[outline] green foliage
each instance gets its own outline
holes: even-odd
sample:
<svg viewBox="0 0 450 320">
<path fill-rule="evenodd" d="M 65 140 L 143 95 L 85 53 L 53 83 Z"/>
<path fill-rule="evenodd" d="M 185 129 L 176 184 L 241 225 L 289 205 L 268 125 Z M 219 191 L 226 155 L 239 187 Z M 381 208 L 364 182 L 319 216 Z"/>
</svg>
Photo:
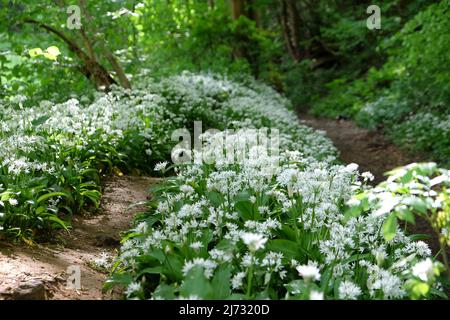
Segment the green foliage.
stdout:
<svg viewBox="0 0 450 320">
<path fill-rule="evenodd" d="M 355 206 L 348 212 L 349 216 L 354 216 L 356 212 L 360 214 L 370 209 L 374 211 L 376 215 L 388 215 L 382 229 L 386 241 L 391 241 L 398 231 L 397 219 L 414 224 L 416 220 L 415 216 L 427 222 L 438 238 L 441 245 L 440 253 L 442 257 L 450 280 L 450 268 L 446 246 L 450 246 L 450 199 L 449 195 L 450 185 L 450 171 L 440 168 L 434 163 L 414 163 L 403 167 L 397 168 L 388 173 L 388 179 L 372 190 L 356 196 L 353 202 Z M 411 289 L 413 293 L 413 298 L 418 298 L 429 295 L 429 287 L 423 283 L 423 278 L 421 282 L 411 284 Z M 439 275 L 442 268 L 436 268 L 433 274 Z M 434 275 L 428 282 L 434 283 Z"/>
<path fill-rule="evenodd" d="M 180 173 L 156 188 L 147 213 L 139 216 L 135 227 L 123 239 L 122 253 L 106 286 L 125 284 L 127 298 L 280 299 L 345 299 L 446 298 L 442 291 L 443 269 L 450 269 L 444 253 L 444 266 L 433 259 L 427 246 L 401 230 L 399 220 L 414 224 L 417 217 L 426 219 L 439 236 L 442 248 L 450 244 L 448 172 L 434 164 L 414 164 L 391 172 L 387 181 L 373 189 L 361 182 L 354 166 L 336 166 L 335 149 L 325 136 L 299 124 L 289 102 L 271 88 L 285 92 L 297 106 L 325 116 L 351 115 L 363 127 L 383 129 L 394 141 L 431 154 L 443 164 L 450 160 L 450 102 L 449 48 L 449 2 L 388 0 L 382 3 L 382 30 L 375 31 L 366 29 L 366 9 L 370 1 L 298 1 L 298 58 L 288 52 L 286 43 L 295 37 L 280 20 L 286 17 L 279 0 L 243 1 L 245 14 L 233 18 L 229 0 L 113 1 L 83 1 L 82 29 L 67 28 L 67 1 L 0 1 L 0 231 L 23 240 L 48 238 L 58 229 L 70 230 L 71 215 L 99 207 L 102 175 L 113 173 Z M 272 166 L 273 157 L 263 156 L 243 164 L 166 165 L 176 142 L 169 139 L 176 128 L 191 129 L 193 121 L 202 121 L 204 127 L 217 129 L 270 128 L 280 133 L 282 151 L 276 158 L 278 166 Z M 107 86 L 107 93 L 94 93 L 92 61 L 104 67 L 106 78 L 121 79 L 115 61 L 132 81 L 133 90 Z M 54 28 L 73 40 L 72 44 L 50 29 Z M 270 84 L 272 88 L 254 81 L 250 75 Z M 235 140 L 252 135 L 238 131 Z M 78 45 L 88 57 L 88 61 L 75 49 Z M 172 76 L 186 70 L 198 72 Z"/>
<path fill-rule="evenodd" d="M 412 282 L 428 273 L 430 268 L 421 268 L 422 259 L 427 259 L 440 270 L 438 263 L 430 258 L 430 251 L 425 243 L 415 241 L 399 229 L 395 215 L 387 219 L 365 201 L 361 211 L 359 203 L 347 201 L 352 194 L 367 194 L 373 190 L 360 180 L 355 165 L 343 166 L 335 165 L 333 154 L 323 154 L 327 144 L 318 133 L 304 131 L 281 97 L 267 87 L 259 87 L 252 83 L 240 84 L 218 77 L 184 74 L 161 82 L 164 95 L 177 103 L 177 112 L 208 120 L 213 127 L 222 127 L 224 123 L 232 123 L 238 128 L 243 125 L 262 129 L 268 123 L 282 132 L 281 151 L 278 155 L 252 155 L 240 162 L 226 163 L 219 158 L 210 163 L 200 162 L 176 164 L 177 176 L 172 177 L 153 190 L 153 198 L 148 204 L 148 212 L 139 216 L 134 227 L 123 239 L 120 257 L 106 288 L 116 285 L 124 285 L 126 298 L 153 299 L 197 298 L 208 299 L 372 299 L 435 298 L 442 296 L 440 273 L 429 280 L 426 287 Z M 209 147 L 202 152 L 230 150 L 234 141 L 238 143 L 248 138 L 249 133 L 237 131 L 227 136 L 228 143 L 215 144 L 215 136 L 205 141 Z M 354 217 L 344 217 L 348 210 Z M 300 144 L 295 144 L 301 135 L 303 140 Z M 418 271 L 410 270 L 418 264 Z M 216 135 L 223 138 L 222 132 Z"/>
<path fill-rule="evenodd" d="M 316 101 L 312 110 L 314 114 L 333 117 L 344 115 L 354 117 L 359 125 L 373 129 L 382 128 L 397 144 L 409 146 L 411 150 L 431 153 L 431 157 L 447 165 L 450 157 L 449 139 L 450 135 L 448 100 L 450 102 L 450 73 L 448 68 L 442 67 L 450 64 L 448 52 L 450 48 L 450 34 L 444 31 L 450 29 L 449 20 L 449 1 L 441 1 L 420 12 L 404 25 L 402 29 L 382 44 L 378 50 L 387 53 L 387 59 L 380 69 L 372 68 L 362 77 L 355 80 L 344 77 L 328 82 L 329 96 Z"/>
</svg>

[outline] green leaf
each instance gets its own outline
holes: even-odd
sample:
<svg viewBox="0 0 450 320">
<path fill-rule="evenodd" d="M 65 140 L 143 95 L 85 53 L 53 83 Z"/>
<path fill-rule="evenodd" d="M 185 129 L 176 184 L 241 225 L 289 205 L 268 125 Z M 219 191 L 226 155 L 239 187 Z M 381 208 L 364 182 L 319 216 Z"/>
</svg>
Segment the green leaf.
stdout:
<svg viewBox="0 0 450 320">
<path fill-rule="evenodd" d="M 184 277 L 181 271 L 183 266 L 183 264 L 180 260 L 180 258 L 176 255 L 166 255 L 165 258 L 163 265 L 163 273 L 169 278 L 176 281 L 176 280 L 180 280 Z"/>
<path fill-rule="evenodd" d="M 212 288 L 210 284 L 204 275 L 204 271 L 202 267 L 198 266 L 194 266 L 188 273 L 180 289 L 180 292 L 183 297 L 196 296 L 206 300 L 210 296 L 212 292 Z"/>
<path fill-rule="evenodd" d="M 434 295 L 432 296 L 437 296 L 443 299 L 448 300 L 448 297 L 446 293 L 440 290 L 438 290 L 434 288 L 430 288 L 430 294 Z"/>
<path fill-rule="evenodd" d="M 54 215 L 51 215 L 45 218 L 49 220 L 50 221 L 57 223 L 55 224 L 61 227 L 65 230 L 68 231 L 68 225 L 63 221 L 61 219 Z"/>
<path fill-rule="evenodd" d="M 287 240 L 296 241 L 297 239 L 297 235 L 296 230 L 292 228 L 287 225 L 282 225 L 280 234 L 282 238 L 286 239 Z"/>
<path fill-rule="evenodd" d="M 51 46 L 46 49 L 46 50 L 48 53 L 53 55 L 56 56 L 60 55 L 61 53 L 58 47 L 54 46 Z"/>
<path fill-rule="evenodd" d="M 127 286 L 129 284 L 133 281 L 133 277 L 130 274 L 126 273 L 114 273 L 111 277 L 106 280 L 103 286 L 103 291 L 106 291 L 113 288 L 114 286 L 119 285 Z"/>
<path fill-rule="evenodd" d="M 8 201 L 11 197 L 12 192 L 7 191 L 3 193 L 2 192 L 0 200 L 3 201 Z"/>
<path fill-rule="evenodd" d="M 422 282 L 418 282 L 420 283 L 415 284 L 412 290 L 414 296 L 419 297 L 426 296 L 428 293 L 430 289 L 430 286 L 426 283 Z"/>
<path fill-rule="evenodd" d="M 164 283 L 161 283 L 155 290 L 155 291 L 153 295 L 158 298 L 168 300 L 174 300 L 176 299 L 175 292 L 174 288 Z"/>
<path fill-rule="evenodd" d="M 417 197 L 413 197 L 409 203 L 409 205 L 415 210 L 420 213 L 425 214 L 427 213 L 428 209 L 427 203 L 422 199 Z"/>
<path fill-rule="evenodd" d="M 160 266 L 156 266 L 158 267 L 149 267 L 142 270 L 138 273 L 138 277 L 139 276 L 146 274 L 161 274 L 162 272 L 162 267 Z"/>
<path fill-rule="evenodd" d="M 43 50 L 40 48 L 33 48 L 28 51 L 28 54 L 33 58 L 42 54 L 43 54 Z"/>
<path fill-rule="evenodd" d="M 224 202 L 224 198 L 222 194 L 218 192 L 212 191 L 214 192 L 208 192 L 207 194 L 209 201 L 214 205 L 212 206 L 217 207 L 219 206 Z"/>
<path fill-rule="evenodd" d="M 33 126 L 38 126 L 44 124 L 47 120 L 51 118 L 51 116 L 49 116 L 45 115 L 47 116 L 42 116 L 38 118 L 33 120 L 31 123 Z"/>
<path fill-rule="evenodd" d="M 297 243 L 289 240 L 280 239 L 276 239 L 274 240 L 270 240 L 267 245 L 267 248 L 272 251 L 279 252 L 283 253 L 284 257 L 289 260 L 294 259 L 298 259 L 302 257 L 302 251 Z"/>
<path fill-rule="evenodd" d="M 382 230 L 384 237 L 387 241 L 391 241 L 395 236 L 397 231 L 397 216 L 394 214 L 390 214 L 384 223 L 382 227 Z"/>
<path fill-rule="evenodd" d="M 50 46 L 52 47 L 48 47 L 44 53 L 43 52 L 44 57 L 50 60 L 56 61 L 58 56 L 61 54 L 61 53 L 58 47 L 54 46 Z"/>
<path fill-rule="evenodd" d="M 37 199 L 37 204 L 38 204 L 50 198 L 55 197 L 61 196 L 62 197 L 66 197 L 70 196 L 66 193 L 62 192 L 50 192 L 52 193 L 48 193 L 44 195 L 43 195 Z"/>
<path fill-rule="evenodd" d="M 410 223 L 415 224 L 415 217 L 413 213 L 410 210 L 406 209 L 403 209 L 399 210 L 395 210 L 397 211 L 397 215 L 399 219 L 406 221 Z"/>
<path fill-rule="evenodd" d="M 235 204 L 235 208 L 244 221 L 248 220 L 252 220 L 254 219 L 253 214 L 253 203 L 252 203 L 248 200 L 244 200 L 246 201 L 240 201 L 236 203 Z"/>
<path fill-rule="evenodd" d="M 228 264 L 224 265 L 221 265 L 216 272 L 212 281 L 212 285 L 213 289 L 214 299 L 219 299 L 217 300 L 225 299 L 230 296 L 231 292 L 230 286 L 231 280 L 230 282 L 231 274 L 231 266 Z"/>
<path fill-rule="evenodd" d="M 429 240 L 433 238 L 432 237 L 430 234 L 414 234 L 410 236 L 410 239 L 413 241 L 425 240 Z"/>
<path fill-rule="evenodd" d="M 286 288 L 289 293 L 293 295 L 300 295 L 306 292 L 308 288 L 304 281 L 299 279 L 300 280 L 294 280 L 285 285 Z"/>
<path fill-rule="evenodd" d="M 329 282 L 331 278 L 333 270 L 333 267 L 329 267 L 322 273 L 321 280 L 321 287 L 322 291 L 326 293 L 326 292 L 328 288 Z"/>
</svg>

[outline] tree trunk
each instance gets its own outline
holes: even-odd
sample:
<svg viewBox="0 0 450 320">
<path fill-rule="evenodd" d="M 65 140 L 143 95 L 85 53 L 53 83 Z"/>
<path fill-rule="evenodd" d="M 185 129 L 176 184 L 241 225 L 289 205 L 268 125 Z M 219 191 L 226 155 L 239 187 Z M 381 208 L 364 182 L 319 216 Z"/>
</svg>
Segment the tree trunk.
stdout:
<svg viewBox="0 0 450 320">
<path fill-rule="evenodd" d="M 239 17 L 245 14 L 245 0 L 231 0 L 232 10 L 232 14 L 233 20 L 235 20 L 239 19 Z"/>
<path fill-rule="evenodd" d="M 302 52 L 300 46 L 300 18 L 298 10 L 294 0 L 280 0 L 281 8 L 280 20 L 282 27 L 287 49 L 293 60 L 297 62 L 301 60 L 302 56 Z"/>
</svg>

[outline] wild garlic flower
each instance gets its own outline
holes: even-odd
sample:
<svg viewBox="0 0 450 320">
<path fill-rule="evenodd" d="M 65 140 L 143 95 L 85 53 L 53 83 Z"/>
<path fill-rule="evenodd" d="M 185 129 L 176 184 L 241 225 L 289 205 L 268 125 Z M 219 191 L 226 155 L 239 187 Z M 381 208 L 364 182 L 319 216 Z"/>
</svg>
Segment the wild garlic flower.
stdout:
<svg viewBox="0 0 450 320">
<path fill-rule="evenodd" d="M 130 296 L 138 292 L 142 289 L 141 285 L 142 284 L 137 282 L 133 282 L 128 285 L 126 291 L 125 289 L 125 294 L 126 296 Z"/>
<path fill-rule="evenodd" d="M 340 283 L 338 291 L 339 295 L 339 298 L 345 300 L 356 300 L 362 293 L 361 289 L 356 285 L 353 282 L 345 280 Z"/>
<path fill-rule="evenodd" d="M 157 171 L 161 171 L 165 170 L 166 166 L 167 168 L 168 162 L 166 161 L 162 162 L 160 162 L 155 165 L 154 170 Z"/>
<path fill-rule="evenodd" d="M 198 250 L 202 248 L 203 247 L 203 243 L 200 241 L 194 241 L 196 242 L 192 242 L 189 246 L 191 248 L 195 250 Z"/>
<path fill-rule="evenodd" d="M 242 241 L 247 245 L 250 252 L 255 252 L 259 250 L 260 249 L 264 248 L 266 241 L 269 240 L 262 235 L 253 233 L 246 232 L 241 235 Z"/>
<path fill-rule="evenodd" d="M 309 264 L 307 265 L 300 265 L 296 267 L 296 269 L 301 277 L 307 282 L 314 281 L 319 281 L 321 277 L 320 270 L 313 264 Z"/>
<path fill-rule="evenodd" d="M 323 292 L 318 291 L 314 290 L 311 290 L 309 298 L 311 300 L 324 300 L 324 296 Z"/>
<path fill-rule="evenodd" d="M 232 287 L 234 290 L 239 289 L 242 287 L 244 278 L 245 278 L 246 274 L 245 272 L 239 272 L 232 278 L 231 283 Z"/>
<path fill-rule="evenodd" d="M 412 270 L 412 274 L 420 279 L 425 282 L 429 282 L 433 280 L 435 276 L 434 271 L 434 265 L 431 259 L 427 257 L 427 259 L 417 263 L 413 266 Z"/>
</svg>

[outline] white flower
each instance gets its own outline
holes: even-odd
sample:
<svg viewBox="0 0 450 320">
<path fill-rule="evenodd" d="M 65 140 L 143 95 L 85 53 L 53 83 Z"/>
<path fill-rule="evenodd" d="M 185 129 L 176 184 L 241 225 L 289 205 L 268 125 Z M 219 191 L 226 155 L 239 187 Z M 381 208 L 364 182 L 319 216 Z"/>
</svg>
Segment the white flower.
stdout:
<svg viewBox="0 0 450 320">
<path fill-rule="evenodd" d="M 351 300 L 356 300 L 361 294 L 362 293 L 360 288 L 352 282 L 350 281 L 342 281 L 340 285 L 338 290 L 340 299 Z"/>
<path fill-rule="evenodd" d="M 141 284 L 137 282 L 131 282 L 127 287 L 126 292 L 125 290 L 125 295 L 129 296 L 141 290 Z"/>
<path fill-rule="evenodd" d="M 374 179 L 374 175 L 370 172 L 364 172 L 360 175 L 363 177 L 364 181 L 373 181 Z"/>
<path fill-rule="evenodd" d="M 263 236 L 259 234 L 245 232 L 241 237 L 243 241 L 248 247 L 251 252 L 254 252 L 262 248 L 264 248 L 264 246 L 268 239 Z"/>
<path fill-rule="evenodd" d="M 307 265 L 300 265 L 296 267 L 296 269 L 301 277 L 306 281 L 319 281 L 321 276 L 320 273 L 319 269 L 315 266 L 311 264 Z"/>
<path fill-rule="evenodd" d="M 198 250 L 203 247 L 203 246 L 202 242 L 198 241 L 197 241 L 195 242 L 194 242 L 190 244 L 190 248 L 195 249 L 193 250 Z"/>
<path fill-rule="evenodd" d="M 312 300 L 324 300 L 324 294 L 321 292 L 313 290 L 311 290 L 309 299 Z"/>
<path fill-rule="evenodd" d="M 101 267 L 108 269 L 111 265 L 112 256 L 107 252 L 101 252 L 99 256 L 93 259 L 93 263 L 98 266 Z"/>
<path fill-rule="evenodd" d="M 205 277 L 208 278 L 212 277 L 214 270 L 217 266 L 217 264 L 213 261 L 209 259 L 198 258 L 194 258 L 194 259 L 190 261 L 186 261 L 183 267 L 182 271 L 185 276 L 186 276 L 189 271 L 193 268 L 197 266 L 199 266 L 203 268 Z"/>
<path fill-rule="evenodd" d="M 135 230 L 137 233 L 141 233 L 143 234 L 147 232 L 148 228 L 148 226 L 146 222 L 141 222 L 136 226 Z"/>
<path fill-rule="evenodd" d="M 165 169 L 168 164 L 168 162 L 166 161 L 158 163 L 157 163 L 154 168 L 155 171 L 161 171 L 165 170 Z"/>
<path fill-rule="evenodd" d="M 192 186 L 188 185 L 183 185 L 180 187 L 180 191 L 186 194 L 193 194 L 195 190 L 194 189 Z"/>
<path fill-rule="evenodd" d="M 19 203 L 18 202 L 16 199 L 12 198 L 10 199 L 9 200 L 9 204 L 13 206 L 15 206 Z"/>
<path fill-rule="evenodd" d="M 379 209 L 378 209 L 372 214 L 375 216 L 380 216 L 388 213 L 391 212 L 394 207 L 400 202 L 400 198 L 396 196 L 389 192 L 383 192 L 378 195 L 381 201 L 381 205 Z"/>
<path fill-rule="evenodd" d="M 345 172 L 352 173 L 358 170 L 359 165 L 354 163 L 351 163 L 346 166 L 346 167 L 342 169 L 344 173 Z"/>
<path fill-rule="evenodd" d="M 422 281 L 427 282 L 433 279 L 434 277 L 434 268 L 432 260 L 428 257 L 427 259 L 418 263 L 413 266 L 412 270 L 412 274 L 417 277 L 421 279 Z"/>
<path fill-rule="evenodd" d="M 239 272 L 233 277 L 231 281 L 232 287 L 234 289 L 238 289 L 242 287 L 243 280 L 245 277 L 246 273 L 244 272 Z"/>
</svg>

